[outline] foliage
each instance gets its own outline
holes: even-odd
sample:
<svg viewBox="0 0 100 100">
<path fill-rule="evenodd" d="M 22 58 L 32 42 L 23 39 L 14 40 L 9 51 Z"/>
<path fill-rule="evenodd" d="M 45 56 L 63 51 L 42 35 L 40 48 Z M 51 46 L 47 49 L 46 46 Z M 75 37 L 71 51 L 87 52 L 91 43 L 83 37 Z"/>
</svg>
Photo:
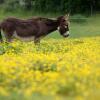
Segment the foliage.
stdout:
<svg viewBox="0 0 100 100">
<path fill-rule="evenodd" d="M 78 13 L 83 13 L 81 14 L 86 13 L 91 14 L 95 12 L 95 11 L 99 11 L 100 9 L 100 0 L 0 0 L 0 4 L 4 3 L 2 4 L 4 4 L 4 8 L 8 9 L 13 10 L 20 8 L 22 9 L 23 8 L 25 10 L 29 10 L 41 12 L 56 12 L 60 13 L 59 12 L 63 14 L 64 13 L 69 13 L 73 14 Z"/>
<path fill-rule="evenodd" d="M 42 41 L 40 45 L 35 45 L 31 42 L 26 43 L 19 41 L 15 41 L 10 44 L 6 44 L 0 43 L 1 48 L 0 51 L 4 51 L 5 52 L 0 55 L 0 95 L 9 96 L 13 93 L 17 93 L 25 96 L 26 97 L 30 96 L 35 93 L 41 94 L 44 95 L 53 95 L 54 97 L 59 96 L 65 96 L 65 98 L 69 96 L 71 97 L 85 99 L 91 99 L 95 98 L 95 93 L 97 93 L 96 96 L 99 97 L 98 91 L 100 94 L 100 79 L 99 81 L 100 75 L 100 67 L 99 69 L 100 61 L 100 55 L 99 57 L 100 51 L 100 37 L 93 37 L 91 38 L 70 39 L 58 39 L 60 40 L 50 39 Z"/>
</svg>

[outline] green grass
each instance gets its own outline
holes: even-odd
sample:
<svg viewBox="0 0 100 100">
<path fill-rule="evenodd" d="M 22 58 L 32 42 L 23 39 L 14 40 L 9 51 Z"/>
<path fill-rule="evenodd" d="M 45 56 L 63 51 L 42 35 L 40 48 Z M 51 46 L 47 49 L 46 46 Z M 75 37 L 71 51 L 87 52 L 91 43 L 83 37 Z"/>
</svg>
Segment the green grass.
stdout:
<svg viewBox="0 0 100 100">
<path fill-rule="evenodd" d="M 0 96 L 0 100 L 56 100 L 58 99 L 54 96 L 44 96 L 40 94 L 35 93 L 29 97 L 24 96 L 24 95 L 14 93 L 9 96 Z M 74 100 L 74 97 L 70 97 L 64 98 L 66 97 L 59 96 L 59 99 L 57 100 Z"/>
<path fill-rule="evenodd" d="M 32 99 L 37 100 L 47 100 L 48 97 L 48 100 L 55 100 L 53 96 L 44 96 L 40 94 L 34 93 L 32 96 L 28 97 L 27 97 L 24 95 L 16 93 L 14 93 L 9 96 L 0 96 L 0 100 L 34 100 Z"/>
</svg>

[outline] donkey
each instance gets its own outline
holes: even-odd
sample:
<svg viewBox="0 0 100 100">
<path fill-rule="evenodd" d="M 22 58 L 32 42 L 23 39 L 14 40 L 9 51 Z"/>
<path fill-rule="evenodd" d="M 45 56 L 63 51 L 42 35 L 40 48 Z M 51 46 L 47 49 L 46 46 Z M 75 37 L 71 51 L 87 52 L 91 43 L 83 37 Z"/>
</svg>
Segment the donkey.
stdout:
<svg viewBox="0 0 100 100">
<path fill-rule="evenodd" d="M 7 41 L 8 42 L 9 42 L 14 38 L 15 38 L 26 41 L 34 41 L 35 44 L 39 43 L 42 36 L 43 37 L 44 37 L 54 31 L 58 30 L 60 34 L 64 37 L 68 37 L 69 35 L 69 22 L 68 17 L 66 14 L 65 16 L 61 16 L 55 19 L 43 18 L 41 17 L 33 18 L 25 20 L 19 19 L 12 17 L 6 19 L 0 23 L 0 41 L 3 41 L 2 36 L 1 30 L 3 31 L 3 35 L 4 35 Z"/>
</svg>

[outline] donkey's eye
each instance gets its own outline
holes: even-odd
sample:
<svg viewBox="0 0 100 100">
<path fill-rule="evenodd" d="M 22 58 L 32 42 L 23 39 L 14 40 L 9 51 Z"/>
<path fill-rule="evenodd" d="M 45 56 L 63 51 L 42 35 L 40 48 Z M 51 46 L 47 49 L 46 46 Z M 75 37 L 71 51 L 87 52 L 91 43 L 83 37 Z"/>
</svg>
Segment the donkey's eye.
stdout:
<svg viewBox="0 0 100 100">
<path fill-rule="evenodd" d="M 66 20 L 63 20 L 64 23 Z"/>
</svg>

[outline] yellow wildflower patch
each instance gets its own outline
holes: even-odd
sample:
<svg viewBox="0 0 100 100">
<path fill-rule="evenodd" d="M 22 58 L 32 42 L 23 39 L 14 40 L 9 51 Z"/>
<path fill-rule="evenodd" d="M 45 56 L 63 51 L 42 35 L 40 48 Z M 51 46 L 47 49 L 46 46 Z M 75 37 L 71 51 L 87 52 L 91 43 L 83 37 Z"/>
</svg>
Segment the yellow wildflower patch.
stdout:
<svg viewBox="0 0 100 100">
<path fill-rule="evenodd" d="M 93 91 L 94 91 L 96 95 L 96 91 L 100 91 L 100 37 L 93 37 L 89 38 L 69 39 L 60 39 L 56 40 L 54 39 L 50 39 L 42 41 L 40 45 L 35 45 L 33 44 L 35 43 L 31 42 L 26 43 L 26 42 L 15 41 L 9 44 L 5 43 L 0 43 L 0 95 L 9 95 L 14 92 L 22 93 L 23 94 L 29 96 L 33 94 L 34 93 L 39 93 L 45 95 L 56 95 L 55 97 L 59 96 L 58 95 L 67 97 L 68 96 L 75 96 L 75 100 L 76 99 L 82 100 L 82 98 L 89 98 L 89 96 L 93 95 Z"/>
</svg>

